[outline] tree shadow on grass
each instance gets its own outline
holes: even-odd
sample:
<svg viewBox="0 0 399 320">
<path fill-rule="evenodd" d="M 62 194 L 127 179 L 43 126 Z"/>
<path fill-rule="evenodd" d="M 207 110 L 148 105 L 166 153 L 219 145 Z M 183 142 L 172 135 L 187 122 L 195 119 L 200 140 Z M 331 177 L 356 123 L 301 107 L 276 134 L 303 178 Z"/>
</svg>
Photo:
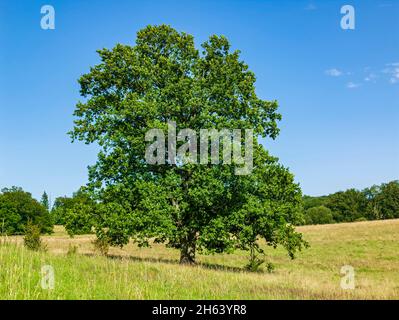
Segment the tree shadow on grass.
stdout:
<svg viewBox="0 0 399 320">
<path fill-rule="evenodd" d="M 148 257 L 141 257 L 128 255 L 126 256 L 108 254 L 110 255 L 105 256 L 110 259 L 121 260 L 125 259 L 136 262 L 162 263 L 176 265 L 180 265 L 179 261 L 176 259 L 154 258 Z M 203 262 L 199 262 L 192 265 L 188 265 L 186 266 L 200 267 L 206 269 L 214 270 L 219 271 L 240 273 L 243 272 L 249 272 L 245 268 L 228 266 L 218 264 Z M 90 256 L 94 256 L 94 254 L 84 254 Z"/>
</svg>

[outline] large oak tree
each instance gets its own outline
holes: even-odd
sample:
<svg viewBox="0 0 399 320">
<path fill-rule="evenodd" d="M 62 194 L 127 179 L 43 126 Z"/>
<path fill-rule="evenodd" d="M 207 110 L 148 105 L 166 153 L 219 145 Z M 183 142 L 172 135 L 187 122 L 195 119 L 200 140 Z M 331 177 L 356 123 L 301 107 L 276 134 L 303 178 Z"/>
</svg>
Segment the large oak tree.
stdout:
<svg viewBox="0 0 399 320">
<path fill-rule="evenodd" d="M 261 100 L 255 93 L 255 75 L 240 58 L 239 51 L 231 51 L 229 41 L 224 36 L 212 36 L 197 51 L 192 35 L 178 32 L 169 26 L 149 26 L 138 32 L 135 46 L 117 44 L 112 50 L 104 49 L 98 51 L 102 61 L 79 79 L 83 101 L 77 104 L 75 125 L 71 133 L 73 140 L 81 140 L 88 144 L 96 143 L 101 147 L 96 164 L 90 167 L 88 188 L 98 200 L 97 205 L 89 213 L 98 237 L 106 240 L 112 245 L 125 245 L 130 239 L 147 246 L 151 238 L 181 250 L 181 263 L 194 263 L 196 252 L 210 253 L 229 252 L 237 248 L 260 252 L 257 240 L 261 237 L 271 246 L 283 245 L 291 256 L 304 245 L 301 235 L 295 232 L 293 225 L 300 219 L 301 192 L 291 173 L 285 168 L 258 143 L 258 137 L 274 138 L 280 133 L 276 123 L 282 118 L 277 111 L 277 102 Z M 165 129 L 168 121 L 175 121 L 178 131 L 185 128 L 196 129 L 253 129 L 254 153 L 254 168 L 250 175 L 235 175 L 236 164 L 222 164 L 168 163 L 164 165 L 148 164 L 145 160 L 146 147 L 145 134 L 151 128 Z"/>
</svg>

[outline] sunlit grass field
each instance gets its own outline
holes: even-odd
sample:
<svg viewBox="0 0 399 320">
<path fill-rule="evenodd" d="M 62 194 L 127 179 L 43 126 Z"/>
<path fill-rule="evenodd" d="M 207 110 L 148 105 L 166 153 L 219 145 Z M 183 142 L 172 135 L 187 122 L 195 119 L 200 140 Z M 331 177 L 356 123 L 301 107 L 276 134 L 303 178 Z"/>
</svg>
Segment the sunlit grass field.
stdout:
<svg viewBox="0 0 399 320">
<path fill-rule="evenodd" d="M 93 236 L 77 236 L 71 239 L 60 226 L 56 227 L 53 235 L 42 237 L 47 246 L 47 252 L 34 252 L 26 250 L 23 246 L 21 237 L 2 238 L 0 248 L 0 299 L 399 299 L 399 220 L 348 223 L 318 226 L 307 226 L 298 228 L 312 247 L 299 254 L 295 260 L 290 260 L 282 249 L 266 248 L 266 259 L 275 265 L 275 271 L 271 273 L 265 271 L 256 273 L 246 272 L 243 268 L 247 262 L 247 253 L 239 251 L 233 254 L 197 256 L 198 266 L 182 266 L 178 264 L 179 252 L 158 244 L 150 248 L 138 248 L 135 244 L 130 244 L 122 249 L 111 248 L 109 258 L 95 254 L 92 243 Z M 340 287 L 341 277 L 340 270 L 343 265 L 352 265 L 355 271 L 355 290 L 345 290 Z M 41 284 L 41 269 L 43 265 L 52 265 L 55 273 L 54 289 L 42 289 Z M 71 254 L 73 246 L 77 247 L 77 252 Z"/>
</svg>

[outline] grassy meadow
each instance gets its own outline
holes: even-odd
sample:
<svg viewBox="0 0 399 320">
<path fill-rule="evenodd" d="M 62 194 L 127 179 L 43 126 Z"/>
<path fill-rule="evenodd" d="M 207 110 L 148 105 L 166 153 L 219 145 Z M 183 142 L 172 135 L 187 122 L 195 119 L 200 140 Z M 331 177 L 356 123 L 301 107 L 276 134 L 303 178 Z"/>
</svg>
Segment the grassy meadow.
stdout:
<svg viewBox="0 0 399 320">
<path fill-rule="evenodd" d="M 182 266 L 178 264 L 179 252 L 156 243 L 152 248 L 138 248 L 135 244 L 130 244 L 122 249 L 111 248 L 109 257 L 97 255 L 94 251 L 92 243 L 93 236 L 87 235 L 70 238 L 61 227 L 57 226 L 53 235 L 42 237 L 47 246 L 47 252 L 32 252 L 24 248 L 22 237 L 10 237 L 1 239 L 0 252 L 0 299 L 399 299 L 399 220 L 387 220 L 383 221 L 363 222 L 298 227 L 310 244 L 310 248 L 298 254 L 297 260 L 290 260 L 282 249 L 266 248 L 267 259 L 275 265 L 275 271 L 271 273 L 264 272 L 252 273 L 244 271 L 243 267 L 247 262 L 247 253 L 239 251 L 233 254 L 197 256 L 198 266 Z M 355 270 L 355 290 L 343 290 L 340 286 L 341 277 L 340 270 L 343 265 L 352 265 Z M 55 287 L 51 290 L 42 289 L 40 283 L 40 270 L 43 265 L 51 265 L 55 272 Z"/>
</svg>

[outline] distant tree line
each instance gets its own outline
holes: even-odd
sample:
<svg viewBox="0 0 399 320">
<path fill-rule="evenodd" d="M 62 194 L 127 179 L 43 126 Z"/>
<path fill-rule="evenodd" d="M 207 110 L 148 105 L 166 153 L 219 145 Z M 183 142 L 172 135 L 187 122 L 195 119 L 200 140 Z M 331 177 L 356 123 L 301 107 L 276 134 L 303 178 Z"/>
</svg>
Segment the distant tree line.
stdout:
<svg viewBox="0 0 399 320">
<path fill-rule="evenodd" d="M 60 225 L 64 225 L 69 233 L 71 235 L 91 233 L 91 225 L 89 216 L 96 206 L 96 204 L 90 197 L 83 189 L 81 189 L 74 193 L 72 197 L 67 197 L 65 196 L 56 198 L 53 206 L 51 211 L 51 215 L 53 218 L 55 224 Z"/>
<path fill-rule="evenodd" d="M 44 192 L 40 200 L 34 199 L 30 193 L 23 190 L 22 188 L 13 186 L 14 187 L 1 189 L 0 196 L 0 235 L 21 235 L 26 233 L 29 226 L 36 228 L 42 234 L 51 234 L 54 225 L 62 225 L 66 226 L 67 230 L 74 230 L 74 234 L 85 234 L 91 232 L 89 221 L 85 219 L 88 213 L 95 205 L 94 201 L 82 190 L 73 193 L 72 197 L 65 196 L 56 198 L 52 205 L 46 192 Z"/>
<path fill-rule="evenodd" d="M 308 196 L 303 196 L 304 218 L 304 224 L 323 224 L 371 220 L 399 218 L 399 181 L 397 180 L 367 188 L 363 190 L 350 189 L 325 196 L 314 197 Z"/>
<path fill-rule="evenodd" d="M 64 225 L 71 235 L 91 233 L 92 220 L 94 212 L 98 213 L 98 204 L 82 189 L 76 192 L 70 197 L 65 196 L 56 198 L 52 206 L 45 191 L 39 203 L 31 194 L 18 187 L 3 188 L 0 193 L 0 233 L 10 235 L 24 234 L 28 223 L 38 226 L 41 233 L 51 233 L 54 225 Z M 399 180 L 389 182 L 361 190 L 351 189 L 320 197 L 303 196 L 303 224 L 325 224 L 371 220 L 375 220 L 399 218 Z"/>
</svg>

